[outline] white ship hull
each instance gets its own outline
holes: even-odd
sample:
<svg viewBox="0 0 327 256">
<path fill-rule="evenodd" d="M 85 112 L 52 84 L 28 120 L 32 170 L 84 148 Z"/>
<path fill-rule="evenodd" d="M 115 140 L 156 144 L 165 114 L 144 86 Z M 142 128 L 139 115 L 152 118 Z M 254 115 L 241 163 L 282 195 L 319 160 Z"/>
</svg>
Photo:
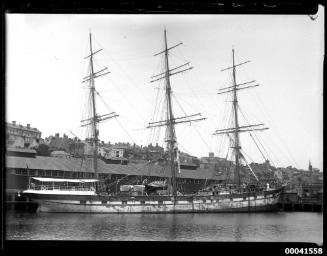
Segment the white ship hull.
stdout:
<svg viewBox="0 0 327 256">
<path fill-rule="evenodd" d="M 148 201 L 141 201 L 131 197 L 129 199 L 125 198 L 124 200 L 104 200 L 106 197 L 96 200 L 96 196 L 92 196 L 83 200 L 69 199 L 69 195 L 67 198 L 55 198 L 51 199 L 51 196 L 45 199 L 45 195 L 32 199 L 36 195 L 28 194 L 31 200 L 38 203 L 38 211 L 43 212 L 79 213 L 185 213 L 208 212 L 250 212 L 271 211 L 276 210 L 280 194 L 281 193 L 276 191 L 265 196 L 263 195 L 253 196 L 242 198 L 243 197 L 226 198 L 212 197 L 193 198 L 191 201 L 189 196 L 184 199 L 181 195 L 177 200 L 173 201 L 170 197 L 161 197 L 157 200 L 153 199 Z"/>
</svg>

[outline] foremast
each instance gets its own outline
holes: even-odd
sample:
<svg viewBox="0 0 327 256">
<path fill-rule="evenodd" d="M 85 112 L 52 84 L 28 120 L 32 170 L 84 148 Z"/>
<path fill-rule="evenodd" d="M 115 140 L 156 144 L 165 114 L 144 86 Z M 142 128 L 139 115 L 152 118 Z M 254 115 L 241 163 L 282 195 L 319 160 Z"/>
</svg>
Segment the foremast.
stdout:
<svg viewBox="0 0 327 256">
<path fill-rule="evenodd" d="M 189 65 L 189 62 L 174 68 L 170 69 L 169 64 L 169 50 L 170 50 L 182 44 L 182 43 L 173 46 L 168 48 L 167 43 L 167 36 L 166 29 L 164 29 L 164 50 L 154 55 L 164 54 L 165 70 L 163 73 L 158 74 L 151 77 L 154 80 L 150 81 L 153 82 L 158 81 L 164 79 L 165 83 L 166 110 L 166 120 L 159 121 L 155 122 L 151 122 L 147 128 L 151 128 L 161 126 L 166 126 L 166 137 L 168 156 L 168 165 L 170 170 L 171 176 L 170 182 L 169 194 L 175 197 L 177 194 L 177 186 L 176 177 L 179 170 L 178 155 L 178 147 L 176 134 L 175 129 L 175 124 L 197 121 L 201 121 L 207 118 L 198 118 L 202 115 L 199 113 L 197 114 L 180 117 L 175 118 L 173 112 L 172 101 L 171 97 L 172 93 L 171 83 L 170 80 L 170 76 L 192 69 L 193 67 L 186 68 L 181 70 L 180 68 Z"/>
<path fill-rule="evenodd" d="M 232 69 L 233 81 L 232 80 L 233 85 L 231 86 L 220 89 L 219 90 L 218 94 L 232 93 L 233 99 L 232 101 L 233 105 L 233 109 L 232 114 L 233 112 L 234 127 L 223 129 L 216 130 L 213 134 L 216 135 L 227 134 L 229 137 L 232 133 L 232 141 L 233 143 L 231 147 L 233 149 L 234 155 L 235 164 L 234 169 L 234 183 L 239 187 L 241 187 L 240 168 L 240 160 L 245 159 L 241 151 L 241 146 L 239 133 L 243 132 L 247 132 L 258 131 L 269 129 L 266 127 L 260 127 L 265 124 L 256 124 L 244 126 L 239 126 L 239 121 L 238 114 L 239 108 L 237 91 L 239 90 L 246 89 L 254 87 L 259 86 L 259 84 L 252 84 L 255 80 L 243 83 L 237 84 L 236 77 L 236 67 L 240 66 L 251 61 L 246 61 L 235 65 L 234 49 L 232 49 L 232 66 L 220 71 L 224 71 Z M 258 180 L 257 176 L 254 173 L 249 165 L 248 166 L 255 177 Z"/>
<path fill-rule="evenodd" d="M 96 99 L 95 94 L 98 94 L 95 87 L 95 78 L 97 78 L 109 74 L 108 68 L 106 67 L 98 71 L 94 72 L 93 57 L 94 55 L 102 50 L 102 49 L 93 52 L 92 45 L 92 35 L 93 34 L 89 33 L 89 38 L 90 54 L 83 59 L 89 59 L 89 72 L 88 76 L 84 77 L 82 83 L 88 83 L 88 87 L 90 95 L 91 104 L 91 113 L 90 118 L 82 120 L 81 119 L 82 127 L 87 126 L 92 126 L 92 134 L 91 139 L 93 146 L 93 159 L 94 175 L 95 179 L 98 179 L 98 164 L 97 157 L 98 159 L 99 137 L 99 128 L 98 130 L 99 123 L 105 120 L 113 118 L 119 116 L 114 112 L 107 114 L 101 115 L 97 115 L 96 108 Z M 99 191 L 98 185 L 96 189 L 98 193 Z"/>
</svg>

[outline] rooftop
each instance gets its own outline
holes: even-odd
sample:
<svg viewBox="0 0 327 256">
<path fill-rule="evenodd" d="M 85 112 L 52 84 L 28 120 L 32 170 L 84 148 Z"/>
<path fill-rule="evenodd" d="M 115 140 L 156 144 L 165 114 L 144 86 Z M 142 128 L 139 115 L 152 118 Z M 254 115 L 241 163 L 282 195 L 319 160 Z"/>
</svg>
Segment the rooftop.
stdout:
<svg viewBox="0 0 327 256">
<path fill-rule="evenodd" d="M 79 172 L 93 172 L 93 159 L 68 158 L 63 158 L 40 156 L 33 158 L 24 157 L 6 156 L 6 168 L 16 168 L 46 170 L 72 171 Z M 128 165 L 112 164 L 107 164 L 98 158 L 98 165 L 99 173 L 110 174 L 116 174 L 146 176 L 170 177 L 170 170 L 159 165 L 151 164 L 141 164 L 129 163 Z M 203 169 L 199 168 L 196 170 L 187 170 L 181 169 L 181 172 L 177 174 L 177 177 L 183 178 L 200 179 L 211 179 L 220 180 L 224 177 L 218 175 L 213 169 Z"/>
<path fill-rule="evenodd" d="M 40 131 L 36 128 L 29 127 L 31 126 L 28 123 L 27 126 L 24 126 L 20 124 L 12 123 L 6 123 L 6 126 L 9 127 L 14 128 L 18 128 L 23 130 L 36 132 L 40 133 Z"/>
</svg>

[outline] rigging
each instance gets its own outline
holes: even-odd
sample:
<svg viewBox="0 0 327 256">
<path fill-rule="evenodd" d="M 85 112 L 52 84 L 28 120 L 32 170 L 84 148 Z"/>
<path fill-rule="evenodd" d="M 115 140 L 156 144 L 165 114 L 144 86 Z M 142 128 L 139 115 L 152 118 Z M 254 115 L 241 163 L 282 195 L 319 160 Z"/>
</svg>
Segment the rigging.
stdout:
<svg viewBox="0 0 327 256">
<path fill-rule="evenodd" d="M 241 187 L 240 170 L 240 159 L 244 159 L 247 165 L 249 166 L 246 161 L 241 151 L 240 139 L 239 134 L 241 132 L 256 131 L 260 131 L 269 129 L 265 127 L 261 127 L 265 124 L 256 124 L 244 126 L 240 126 L 238 116 L 239 109 L 238 102 L 237 91 L 254 87 L 259 86 L 258 84 L 251 85 L 255 80 L 250 81 L 241 83 L 238 84 L 236 80 L 236 67 L 243 65 L 251 61 L 246 61 L 235 65 L 234 47 L 232 50 L 232 66 L 221 70 L 221 71 L 232 70 L 233 80 L 232 78 L 233 85 L 220 89 L 217 94 L 221 94 L 232 93 L 233 99 L 232 104 L 233 102 L 233 111 L 234 127 L 216 130 L 213 134 L 216 135 L 227 134 L 229 137 L 232 133 L 234 138 L 230 138 L 232 143 L 231 147 L 233 150 L 235 159 L 234 174 L 234 181 L 238 187 Z M 250 169 L 252 173 L 252 169 L 250 168 Z"/>
<path fill-rule="evenodd" d="M 171 174 L 170 187 L 169 189 L 171 194 L 175 197 L 177 193 L 176 170 L 180 171 L 179 162 L 178 147 L 175 129 L 175 125 L 181 123 L 191 122 L 204 120 L 206 118 L 200 118 L 201 114 L 200 113 L 192 115 L 180 117 L 174 117 L 172 106 L 172 92 L 170 80 L 170 76 L 172 76 L 192 69 L 194 67 L 185 68 L 189 63 L 184 64 L 170 69 L 169 64 L 168 51 L 173 49 L 178 46 L 182 44 L 182 43 L 173 46 L 168 48 L 167 43 L 167 36 L 166 29 L 164 29 L 164 50 L 154 55 L 155 56 L 159 55 L 164 54 L 165 71 L 156 75 L 154 75 L 150 78 L 156 78 L 150 81 L 151 83 L 163 80 L 165 81 L 165 97 L 166 119 L 158 121 L 150 122 L 147 128 L 151 128 L 163 126 L 166 126 L 166 138 L 168 155 L 169 166 Z M 183 67 L 185 69 L 180 69 Z"/>
</svg>

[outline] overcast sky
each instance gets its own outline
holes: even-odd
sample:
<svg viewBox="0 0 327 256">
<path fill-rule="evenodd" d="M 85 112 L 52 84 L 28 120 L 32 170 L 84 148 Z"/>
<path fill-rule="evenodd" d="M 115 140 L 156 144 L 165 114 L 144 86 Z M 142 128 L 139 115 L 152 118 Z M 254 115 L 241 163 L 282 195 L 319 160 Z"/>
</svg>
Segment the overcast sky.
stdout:
<svg viewBox="0 0 327 256">
<path fill-rule="evenodd" d="M 309 159 L 315 167 L 322 169 L 323 155 L 322 104 L 323 100 L 324 10 L 320 7 L 317 19 L 313 21 L 306 15 L 102 15 L 6 14 L 7 31 L 6 118 L 8 122 L 15 121 L 23 125 L 29 123 L 40 130 L 43 138 L 59 133 L 73 137 L 69 130 L 80 137 L 86 136 L 79 123 L 83 117 L 87 90 L 81 79 L 87 75 L 88 62 L 83 58 L 89 54 L 89 31 L 93 36 L 93 50 L 104 49 L 95 56 L 95 71 L 107 67 L 111 73 L 96 80 L 96 87 L 109 109 L 98 99 L 97 103 L 98 115 L 114 111 L 120 115 L 117 120 L 113 119 L 100 124 L 100 139 L 106 142 L 134 142 L 140 145 L 157 142 L 162 145 L 162 136 L 157 136 L 150 130 L 145 128 L 150 121 L 158 121 L 161 112 L 155 109 L 157 92 L 163 93 L 163 83 L 150 83 L 151 76 L 162 72 L 162 56 L 152 56 L 162 50 L 164 25 L 167 29 L 168 47 L 183 42 L 181 46 L 170 51 L 170 68 L 190 62 L 194 69 L 170 78 L 174 96 L 173 106 L 176 117 L 200 112 L 207 120 L 191 124 L 181 124 L 176 129 L 181 150 L 197 156 L 207 156 L 210 151 L 221 157 L 227 156 L 226 137 L 211 135 L 216 129 L 227 128 L 226 119 L 231 103 L 227 95 L 216 95 L 220 88 L 230 86 L 230 72 L 219 71 L 232 64 L 232 47 L 234 47 L 236 64 L 250 59 L 251 63 L 238 67 L 236 75 L 238 83 L 254 80 L 261 86 L 239 91 L 239 105 L 246 119 L 240 113 L 240 125 L 264 123 L 270 130 L 256 133 L 274 165 L 285 167 L 290 165 L 307 170 Z M 249 157 L 249 161 L 263 162 L 263 158 L 256 148 L 248 134 L 242 134 L 241 139 L 242 148 Z"/>
</svg>

